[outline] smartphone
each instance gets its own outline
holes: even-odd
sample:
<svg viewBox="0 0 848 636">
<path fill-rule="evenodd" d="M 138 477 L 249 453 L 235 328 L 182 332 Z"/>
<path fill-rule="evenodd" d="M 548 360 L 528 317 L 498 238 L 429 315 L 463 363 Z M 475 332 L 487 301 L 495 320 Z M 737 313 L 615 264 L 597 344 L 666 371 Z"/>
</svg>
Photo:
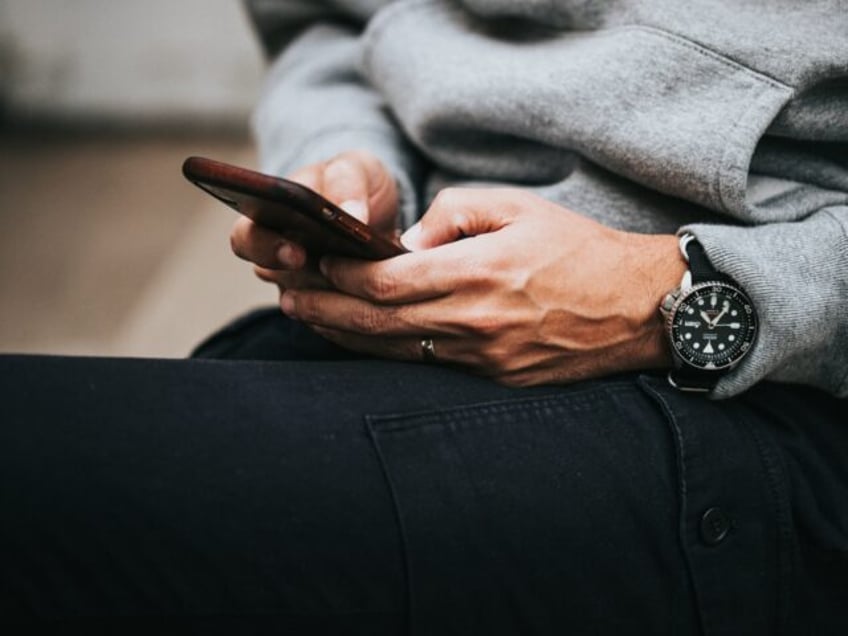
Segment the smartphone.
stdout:
<svg viewBox="0 0 848 636">
<path fill-rule="evenodd" d="M 231 208 L 267 228 L 274 230 L 305 248 L 310 260 L 316 260 L 326 254 L 339 255 L 372 260 L 384 259 L 407 252 L 400 242 L 376 233 L 371 228 L 312 190 L 298 183 L 202 157 L 189 157 L 182 165 L 183 174 L 191 182 Z"/>
</svg>

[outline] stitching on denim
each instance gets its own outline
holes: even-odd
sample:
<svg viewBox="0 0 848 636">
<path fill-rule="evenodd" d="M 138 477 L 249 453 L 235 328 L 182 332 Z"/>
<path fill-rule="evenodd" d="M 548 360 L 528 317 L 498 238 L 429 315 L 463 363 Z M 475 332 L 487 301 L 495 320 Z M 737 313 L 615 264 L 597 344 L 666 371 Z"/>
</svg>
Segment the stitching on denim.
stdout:
<svg viewBox="0 0 848 636">
<path fill-rule="evenodd" d="M 791 590 L 792 560 L 788 554 L 793 538 L 790 507 L 788 503 L 788 494 L 784 497 L 780 495 L 788 490 L 784 464 L 773 444 L 768 445 L 762 434 L 753 426 L 748 425 L 732 414 L 727 415 L 740 430 L 749 432 L 754 441 L 760 456 L 761 464 L 769 490 L 774 502 L 772 507 L 778 526 L 778 560 L 777 564 L 779 581 L 774 610 L 783 628 L 788 626 L 791 604 Z"/>
<path fill-rule="evenodd" d="M 403 557 L 403 566 L 406 601 L 406 613 L 405 617 L 406 627 L 406 633 L 411 633 L 412 629 L 413 601 L 413 588 L 409 558 L 410 549 L 407 530 L 401 512 L 400 499 L 391 476 L 385 457 L 377 438 L 377 432 L 374 428 L 372 418 L 366 414 L 365 418 L 366 428 L 376 454 L 389 491 L 399 532 Z"/>
<path fill-rule="evenodd" d="M 419 429 L 437 426 L 453 426 L 473 414 L 476 418 L 512 413 L 524 419 L 532 419 L 544 406 L 556 412 L 562 412 L 568 410 L 591 410 L 595 405 L 588 399 L 589 395 L 604 393 L 610 387 L 634 389 L 633 385 L 625 381 L 620 381 L 585 387 L 581 389 L 571 389 L 563 393 L 537 396 L 529 396 L 452 406 L 442 410 L 429 409 L 415 412 L 382 414 L 369 414 L 369 419 L 377 428 L 378 432 L 399 432 L 412 429 Z"/>
<path fill-rule="evenodd" d="M 679 476 L 680 480 L 680 511 L 681 523 L 679 531 L 680 548 L 686 563 L 692 589 L 697 601 L 696 605 L 702 631 L 704 627 L 704 618 L 701 614 L 701 607 L 700 592 L 694 574 L 694 567 L 687 546 L 686 534 L 688 521 L 687 516 L 688 512 L 687 503 L 688 487 L 686 479 L 686 473 L 687 467 L 684 455 L 685 451 L 682 432 L 673 409 L 665 396 L 647 382 L 642 380 L 641 384 L 654 398 L 658 402 L 670 425 L 676 444 Z"/>
</svg>

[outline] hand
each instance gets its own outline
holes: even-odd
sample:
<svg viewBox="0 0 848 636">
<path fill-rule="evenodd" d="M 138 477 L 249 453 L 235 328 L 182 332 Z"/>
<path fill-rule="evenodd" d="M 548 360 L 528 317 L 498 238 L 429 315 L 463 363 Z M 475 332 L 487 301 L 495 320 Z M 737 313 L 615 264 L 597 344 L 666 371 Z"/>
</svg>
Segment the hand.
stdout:
<svg viewBox="0 0 848 636">
<path fill-rule="evenodd" d="M 360 220 L 373 226 L 379 231 L 389 233 L 394 232 L 398 205 L 398 195 L 394 179 L 377 157 L 363 151 L 349 151 L 341 154 L 327 161 L 302 168 L 288 177 L 318 192 Z M 307 267 L 307 256 L 303 247 L 287 239 L 280 234 L 256 224 L 246 217 L 239 217 L 231 233 L 231 246 L 236 255 L 255 264 L 254 272 L 262 279 L 277 284 L 281 294 L 287 289 L 321 288 L 327 286 L 326 281 L 316 270 Z"/>
<path fill-rule="evenodd" d="M 559 383 L 631 369 L 667 366 L 671 359 L 657 308 L 664 293 L 676 286 L 686 268 L 673 235 L 637 235 L 614 230 L 520 189 L 444 189 L 419 223 L 401 239 L 414 252 L 376 263 L 328 257 L 321 261 L 322 270 L 337 291 L 307 290 L 286 292 L 280 300 L 285 313 L 313 325 L 320 334 L 349 349 L 389 358 L 422 360 L 421 338 L 433 338 L 438 361 L 459 365 L 511 385 Z"/>
</svg>

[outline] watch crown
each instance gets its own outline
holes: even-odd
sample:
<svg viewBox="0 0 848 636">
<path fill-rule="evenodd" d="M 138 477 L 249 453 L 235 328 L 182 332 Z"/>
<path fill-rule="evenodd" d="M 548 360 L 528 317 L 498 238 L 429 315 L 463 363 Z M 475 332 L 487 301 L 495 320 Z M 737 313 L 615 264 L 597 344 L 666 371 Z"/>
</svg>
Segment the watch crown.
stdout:
<svg viewBox="0 0 848 636">
<path fill-rule="evenodd" d="M 670 312 L 679 294 L 679 288 L 666 294 L 660 305 L 660 311 L 665 314 Z"/>
</svg>

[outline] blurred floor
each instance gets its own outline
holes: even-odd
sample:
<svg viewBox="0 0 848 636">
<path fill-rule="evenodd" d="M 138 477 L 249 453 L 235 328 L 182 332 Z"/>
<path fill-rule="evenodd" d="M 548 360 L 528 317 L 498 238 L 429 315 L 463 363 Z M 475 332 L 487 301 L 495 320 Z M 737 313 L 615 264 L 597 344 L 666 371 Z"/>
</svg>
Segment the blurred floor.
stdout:
<svg viewBox="0 0 848 636">
<path fill-rule="evenodd" d="M 183 180 L 179 167 L 187 155 L 198 154 L 249 166 L 255 164 L 249 140 L 240 136 L 115 134 L 83 135 L 13 134 L 0 132 L 0 352 L 14 352 L 181 357 L 211 330 L 250 307 L 276 302 L 274 290 L 254 278 L 249 266 L 231 255 L 227 241 L 234 214 Z"/>
</svg>

